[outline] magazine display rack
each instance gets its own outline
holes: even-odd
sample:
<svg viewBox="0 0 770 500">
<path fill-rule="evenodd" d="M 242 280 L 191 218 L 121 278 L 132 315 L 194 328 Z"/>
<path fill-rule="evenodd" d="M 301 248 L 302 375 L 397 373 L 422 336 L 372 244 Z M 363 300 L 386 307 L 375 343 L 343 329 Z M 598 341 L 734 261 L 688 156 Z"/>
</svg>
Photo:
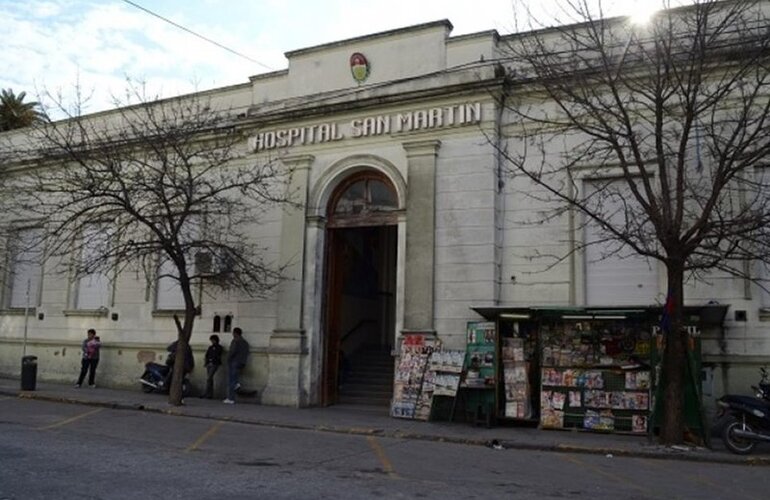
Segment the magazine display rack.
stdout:
<svg viewBox="0 0 770 500">
<path fill-rule="evenodd" d="M 438 350 L 433 352 L 429 359 L 427 375 L 423 383 L 423 391 L 430 391 L 433 396 L 445 396 L 454 397 L 457 393 L 464 360 L 465 352 L 458 350 Z"/>
<path fill-rule="evenodd" d="M 531 393 L 529 379 L 529 364 L 526 359 L 525 352 L 524 339 L 518 338 L 503 338 L 501 359 L 502 363 L 505 400 L 504 416 L 507 418 L 528 419 L 532 417 Z"/>
<path fill-rule="evenodd" d="M 430 399 L 423 396 L 423 380 L 427 370 L 429 357 L 440 345 L 440 340 L 425 335 L 417 334 L 403 336 L 399 352 L 399 358 L 394 377 L 394 394 L 391 406 L 391 416 L 395 417 L 412 419 L 430 412 Z"/>
<path fill-rule="evenodd" d="M 434 406 L 434 399 L 441 396 L 454 397 L 458 389 L 465 355 L 465 351 L 442 350 L 440 340 L 426 335 L 413 334 L 404 336 L 401 343 L 399 360 L 394 377 L 394 395 L 391 407 L 391 416 L 401 418 L 429 420 Z"/>
<path fill-rule="evenodd" d="M 496 326 L 494 322 L 469 322 L 467 326 L 467 341 L 465 365 L 465 375 L 462 383 L 464 387 L 480 389 L 494 389 L 496 385 L 496 370 L 497 366 L 496 345 Z"/>
<path fill-rule="evenodd" d="M 458 399 L 461 399 L 461 406 L 474 423 L 483 423 L 490 427 L 497 416 L 497 400 L 496 396 L 498 371 L 497 348 L 497 332 L 495 322 L 468 322 L 467 327 L 467 340 L 464 369 L 460 380 Z"/>
<path fill-rule="evenodd" d="M 650 333 L 640 324 L 602 319 L 571 321 L 563 320 L 541 325 L 540 333 L 542 342 L 540 412 L 540 427 L 545 428 L 572 428 L 601 431 L 627 432 L 643 434 L 647 432 L 651 406 L 651 377 L 649 361 L 650 345 Z"/>
<path fill-rule="evenodd" d="M 430 420 L 434 418 L 434 411 L 438 405 L 438 400 L 442 400 L 444 408 L 453 401 L 457 394 L 464 362 L 465 351 L 457 350 L 435 350 L 430 355 L 423 380 L 421 393 L 415 418 L 422 420 Z"/>
</svg>

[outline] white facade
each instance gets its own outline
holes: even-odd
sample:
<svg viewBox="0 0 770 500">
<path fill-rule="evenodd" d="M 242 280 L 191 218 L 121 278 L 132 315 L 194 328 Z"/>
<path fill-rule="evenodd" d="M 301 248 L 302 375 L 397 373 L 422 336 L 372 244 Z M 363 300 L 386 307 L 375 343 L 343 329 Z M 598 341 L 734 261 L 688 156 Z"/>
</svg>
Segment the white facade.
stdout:
<svg viewBox="0 0 770 500">
<path fill-rule="evenodd" d="M 547 270 L 534 256 L 539 253 L 567 254 L 575 224 L 566 215 L 545 225 L 527 225 L 528 214 L 543 208 L 520 196 L 525 180 L 507 178 L 493 143 L 505 124 L 495 100 L 501 84 L 493 64 L 501 38 L 493 31 L 452 38 L 450 22 L 441 21 L 287 53 L 287 70 L 252 77 L 250 83 L 205 93 L 215 104 L 236 109 L 254 161 L 277 159 L 298 169 L 293 185 L 303 194 L 304 211 L 276 211 L 253 232 L 275 260 L 290 264 L 287 278 L 268 299 L 251 299 L 236 293 L 200 294 L 202 310 L 191 340 L 199 364 L 193 377 L 200 383 L 204 375 L 201 361 L 215 317 L 232 316 L 232 326 L 241 326 L 253 352 L 245 375 L 246 383 L 258 390 L 263 403 L 296 406 L 322 404 L 326 356 L 329 247 L 328 207 L 337 188 L 353 175 L 371 171 L 388 181 L 397 197 L 394 281 L 387 345 L 395 346 L 402 331 L 436 333 L 449 348 L 463 348 L 466 321 L 481 319 L 470 308 L 487 306 L 660 305 L 665 299 L 665 272 L 654 262 L 631 260 L 603 261 L 600 255 L 578 254 Z M 50 380 L 73 381 L 79 366 L 79 344 L 87 328 L 96 328 L 104 343 L 97 377 L 108 385 L 135 387 L 145 361 L 162 359 L 175 331 L 168 309 L 175 308 L 173 293 L 149 283 L 137 272 L 73 283 L 51 267 L 67 263 L 47 263 L 41 274 L 34 266 L 9 259 L 17 273 L 6 273 L 0 324 L 0 375 L 17 376 L 22 350 L 39 358 L 39 378 Z M 754 376 L 754 365 L 770 359 L 770 331 L 757 287 L 734 279 L 714 277 L 713 281 L 686 289 L 689 306 L 715 301 L 730 306 L 724 330 L 704 340 L 704 359 L 721 381 L 728 362 L 736 375 L 728 380 L 738 390 Z M 364 54 L 370 65 L 368 78 L 359 84 L 353 77 L 348 63 L 352 53 Z M 26 282 L 30 283 L 30 305 L 25 314 Z M 718 383 L 706 390 L 717 397 L 723 389 Z"/>
</svg>

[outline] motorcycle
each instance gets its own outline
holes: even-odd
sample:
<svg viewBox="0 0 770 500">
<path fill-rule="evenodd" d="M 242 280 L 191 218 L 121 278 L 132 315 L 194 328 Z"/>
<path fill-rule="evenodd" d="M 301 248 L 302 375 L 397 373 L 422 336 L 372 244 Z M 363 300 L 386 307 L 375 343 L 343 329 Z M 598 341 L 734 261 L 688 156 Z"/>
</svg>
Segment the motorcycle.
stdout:
<svg viewBox="0 0 770 500">
<path fill-rule="evenodd" d="M 770 385 L 766 368 L 760 368 L 761 374 L 761 380 L 758 386 L 752 386 L 756 396 L 730 395 L 725 395 L 717 401 L 720 417 L 725 417 L 725 422 L 722 431 L 722 439 L 727 449 L 736 454 L 750 454 L 759 442 L 770 442 Z"/>
<path fill-rule="evenodd" d="M 153 362 L 149 362 L 145 364 L 145 370 L 140 379 L 142 391 L 148 393 L 156 392 L 161 393 L 168 393 L 170 383 L 167 383 L 169 372 L 172 368 L 170 365 L 165 365 Z M 182 384 L 182 393 L 183 397 L 189 396 L 191 391 L 191 385 L 185 374 Z"/>
</svg>

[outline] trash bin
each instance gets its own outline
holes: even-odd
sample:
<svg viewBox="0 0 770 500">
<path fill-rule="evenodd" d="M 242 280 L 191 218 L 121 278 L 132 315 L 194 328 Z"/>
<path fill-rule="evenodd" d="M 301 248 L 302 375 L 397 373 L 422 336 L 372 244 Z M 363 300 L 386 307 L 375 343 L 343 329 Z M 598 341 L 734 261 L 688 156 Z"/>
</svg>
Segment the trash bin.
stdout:
<svg viewBox="0 0 770 500">
<path fill-rule="evenodd" d="M 37 357 L 29 355 L 22 357 L 21 376 L 21 390 L 34 391 L 36 386 L 37 364 Z"/>
</svg>

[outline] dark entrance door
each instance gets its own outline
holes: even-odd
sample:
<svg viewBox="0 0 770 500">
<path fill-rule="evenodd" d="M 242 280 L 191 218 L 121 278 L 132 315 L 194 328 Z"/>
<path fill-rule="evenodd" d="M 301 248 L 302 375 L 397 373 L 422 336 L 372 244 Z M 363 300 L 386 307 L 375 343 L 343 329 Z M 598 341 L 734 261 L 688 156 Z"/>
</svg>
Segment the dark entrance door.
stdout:
<svg viewBox="0 0 770 500">
<path fill-rule="evenodd" d="M 327 235 L 324 340 L 324 361 L 322 403 L 326 405 L 342 402 L 372 404 L 387 403 L 392 392 L 392 360 L 390 353 L 395 337 L 395 300 L 397 233 L 395 222 L 397 206 L 394 191 L 383 177 L 374 173 L 365 173 L 353 177 L 339 187 L 331 202 Z"/>
</svg>

